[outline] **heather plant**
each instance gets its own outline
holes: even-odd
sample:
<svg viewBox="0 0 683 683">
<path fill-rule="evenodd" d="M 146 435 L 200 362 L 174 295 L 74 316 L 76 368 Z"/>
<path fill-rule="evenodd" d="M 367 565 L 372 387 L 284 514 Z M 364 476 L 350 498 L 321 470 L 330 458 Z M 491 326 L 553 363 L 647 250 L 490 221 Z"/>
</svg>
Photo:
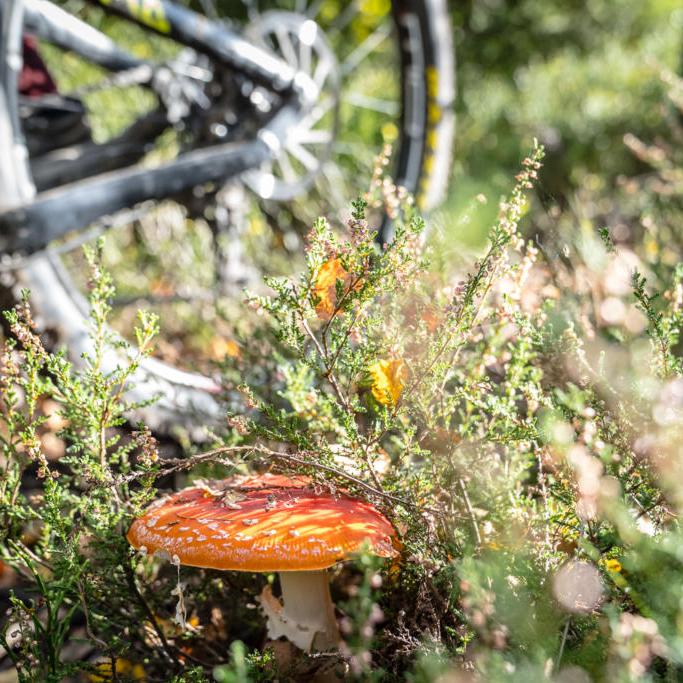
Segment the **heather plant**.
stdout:
<svg viewBox="0 0 683 683">
<path fill-rule="evenodd" d="M 277 337 L 290 354 L 281 394 L 289 406 L 275 411 L 250 394 L 253 407 L 268 420 L 240 424 L 254 438 L 284 441 L 292 448 L 281 461 L 375 499 L 395 521 L 404 542 L 402 562 L 377 598 L 384 620 L 363 656 L 352 659 L 357 675 L 398 674 L 417 655 L 416 676 L 435 665 L 494 680 L 527 675 L 546 680 L 558 675 L 623 678 L 677 675 L 673 613 L 662 613 L 637 592 L 640 582 L 653 597 L 658 583 L 649 563 L 629 564 L 677 534 L 668 497 L 674 462 L 653 445 L 667 436 L 641 435 L 658 380 L 678 381 L 679 363 L 673 351 L 678 333 L 678 303 L 659 308 L 642 275 L 631 274 L 633 309 L 644 313 L 641 328 L 653 343 L 649 352 L 634 344 L 641 362 L 627 365 L 628 378 L 615 376 L 595 331 L 599 321 L 585 319 L 553 283 L 551 263 L 544 263 L 535 244 L 520 238 L 517 225 L 526 208 L 525 192 L 536 177 L 542 153 L 538 149 L 524 164 L 510 199 L 503 204 L 486 253 L 465 278 L 426 270 L 419 248 L 420 223 L 406 206 L 394 250 L 377 255 L 364 247 L 365 225 L 357 203 L 346 244 L 337 242 L 323 222 L 316 226 L 308 251 L 308 270 L 298 282 L 272 282 L 276 296 L 251 302 L 277 320 Z M 617 251 L 608 238 L 603 255 Z M 382 288 L 377 291 L 375 273 L 381 273 Z"/>
<path fill-rule="evenodd" d="M 386 155 L 380 157 L 369 193 L 355 202 L 344 230 L 319 218 L 307 238 L 305 268 L 297 279 L 269 279 L 270 296 L 250 295 L 244 336 L 222 364 L 226 388 L 240 390 L 244 407 L 228 414 L 225 426 L 206 429 L 210 447 L 186 443 L 182 457 L 165 457 L 158 439 L 143 424 L 130 431 L 123 417 L 131 412 L 124 390 L 142 357 L 152 352 L 157 320 L 142 314 L 133 349 L 106 330 L 112 287 L 97 251 L 89 252 L 93 350 L 77 372 L 58 354 L 47 352 L 32 320 L 27 298 L 8 315 L 2 374 L 2 559 L 17 576 L 0 642 L 24 681 L 97 680 L 204 681 L 303 680 L 336 672 L 355 680 L 677 680 L 681 672 L 681 541 L 677 518 L 681 497 L 680 414 L 683 395 L 679 348 L 681 269 L 659 267 L 656 280 L 607 229 L 581 233 L 571 246 L 527 239 L 521 224 L 534 210 L 528 197 L 541 169 L 543 150 L 537 145 L 523 164 L 508 199 L 502 201 L 485 250 L 474 263 L 445 261 L 439 233 L 425 239 L 425 226 L 410 198 L 385 175 Z M 338 653 L 305 655 L 276 642 L 265 646 L 265 628 L 254 598 L 272 577 L 195 569 L 134 552 L 123 537 L 131 521 L 158 493 L 194 480 L 258 471 L 308 475 L 318 487 L 369 499 L 391 519 L 400 538 L 400 555 L 387 563 L 369 555 L 335 568 L 332 578 L 343 642 Z M 371 212 L 391 214 L 396 238 L 379 250 Z M 51 457 L 42 437 L 56 412 L 65 454 Z M 115 372 L 104 372 L 99 361 L 106 346 L 117 345 L 123 361 Z"/>
</svg>

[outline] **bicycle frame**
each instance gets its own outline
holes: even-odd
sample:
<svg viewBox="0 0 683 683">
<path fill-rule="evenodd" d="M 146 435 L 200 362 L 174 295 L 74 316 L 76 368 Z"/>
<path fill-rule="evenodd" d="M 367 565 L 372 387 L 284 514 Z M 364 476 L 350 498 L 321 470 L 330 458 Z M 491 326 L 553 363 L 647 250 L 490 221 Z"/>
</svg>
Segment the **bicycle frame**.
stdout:
<svg viewBox="0 0 683 683">
<path fill-rule="evenodd" d="M 0 213 L 0 253 L 32 254 L 43 249 L 52 241 L 75 229 L 82 229 L 99 218 L 147 200 L 163 198 L 205 183 L 223 181 L 257 167 L 278 154 L 288 130 L 317 98 L 317 88 L 310 78 L 222 25 L 166 0 L 88 0 L 94 4 L 209 56 L 213 60 L 282 96 L 282 106 L 252 141 L 218 145 L 189 152 L 166 164 L 151 169 L 134 167 L 97 175 L 38 194 L 29 202 L 17 198 L 17 204 Z M 105 35 L 45 0 L 4 0 L 8 3 L 0 12 L 0 17 L 9 15 L 13 22 L 3 21 L 2 41 L 8 40 L 9 23 L 19 21 L 25 9 L 26 24 L 44 39 L 69 48 L 87 59 L 113 71 L 152 65 L 123 52 Z M 15 140 L 16 145 L 23 146 L 22 140 Z"/>
</svg>

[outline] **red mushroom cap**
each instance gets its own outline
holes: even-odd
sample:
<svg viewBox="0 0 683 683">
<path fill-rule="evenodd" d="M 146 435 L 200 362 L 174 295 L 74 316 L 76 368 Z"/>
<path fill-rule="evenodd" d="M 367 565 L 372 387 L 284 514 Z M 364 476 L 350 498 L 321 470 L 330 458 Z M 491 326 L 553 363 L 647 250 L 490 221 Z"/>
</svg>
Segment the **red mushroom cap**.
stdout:
<svg viewBox="0 0 683 683">
<path fill-rule="evenodd" d="M 319 491 L 307 478 L 266 474 L 247 478 L 234 478 L 182 490 L 154 504 L 131 525 L 126 537 L 135 548 L 145 547 L 148 552 L 165 551 L 184 565 L 225 570 L 258 571 L 296 571 L 324 569 L 358 551 L 365 545 L 380 557 L 392 557 L 398 553 L 394 545 L 396 534 L 390 522 L 370 504 L 343 494 L 334 495 L 327 491 Z"/>
</svg>

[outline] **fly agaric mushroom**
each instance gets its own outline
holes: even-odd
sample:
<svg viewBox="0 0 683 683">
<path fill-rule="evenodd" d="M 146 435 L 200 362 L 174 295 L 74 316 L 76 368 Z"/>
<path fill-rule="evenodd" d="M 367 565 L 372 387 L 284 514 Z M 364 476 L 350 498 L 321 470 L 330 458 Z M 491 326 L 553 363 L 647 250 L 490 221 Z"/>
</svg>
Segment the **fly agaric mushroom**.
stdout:
<svg viewBox="0 0 683 683">
<path fill-rule="evenodd" d="M 307 478 L 265 474 L 246 478 L 233 478 L 185 489 L 153 504 L 129 529 L 127 538 L 134 547 L 151 553 L 166 552 L 179 564 L 213 569 L 258 572 L 279 572 L 282 603 L 265 587 L 259 599 L 268 619 L 268 636 L 274 639 L 283 635 L 304 651 L 329 649 L 338 646 L 339 637 L 326 569 L 367 545 L 379 557 L 393 557 L 398 553 L 394 545 L 396 534 L 390 522 L 370 504 L 341 493 L 336 495 L 318 489 Z"/>
</svg>

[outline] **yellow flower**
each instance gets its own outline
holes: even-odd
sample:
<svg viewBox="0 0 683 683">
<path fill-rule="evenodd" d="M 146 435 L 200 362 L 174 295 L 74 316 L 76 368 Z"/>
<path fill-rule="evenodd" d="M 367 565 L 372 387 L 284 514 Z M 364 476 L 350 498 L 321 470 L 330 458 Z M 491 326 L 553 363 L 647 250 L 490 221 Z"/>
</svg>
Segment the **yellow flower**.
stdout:
<svg viewBox="0 0 683 683">
<path fill-rule="evenodd" d="M 372 381 L 371 391 L 374 397 L 378 402 L 386 406 L 396 405 L 402 392 L 407 375 L 407 369 L 402 359 L 385 359 L 376 362 L 370 366 L 369 371 Z"/>
<path fill-rule="evenodd" d="M 353 277 L 344 267 L 339 257 L 327 261 L 321 266 L 315 279 L 313 290 L 318 302 L 316 305 L 316 312 L 319 318 L 326 322 L 331 319 L 338 305 L 336 284 L 338 280 L 342 280 L 344 293 L 348 292 L 350 288 L 349 284 Z M 355 288 L 360 288 L 360 283 L 356 283 Z"/>
<path fill-rule="evenodd" d="M 607 570 L 613 572 L 621 572 L 622 567 L 619 561 L 615 559 L 607 559 L 604 564 Z"/>
</svg>

